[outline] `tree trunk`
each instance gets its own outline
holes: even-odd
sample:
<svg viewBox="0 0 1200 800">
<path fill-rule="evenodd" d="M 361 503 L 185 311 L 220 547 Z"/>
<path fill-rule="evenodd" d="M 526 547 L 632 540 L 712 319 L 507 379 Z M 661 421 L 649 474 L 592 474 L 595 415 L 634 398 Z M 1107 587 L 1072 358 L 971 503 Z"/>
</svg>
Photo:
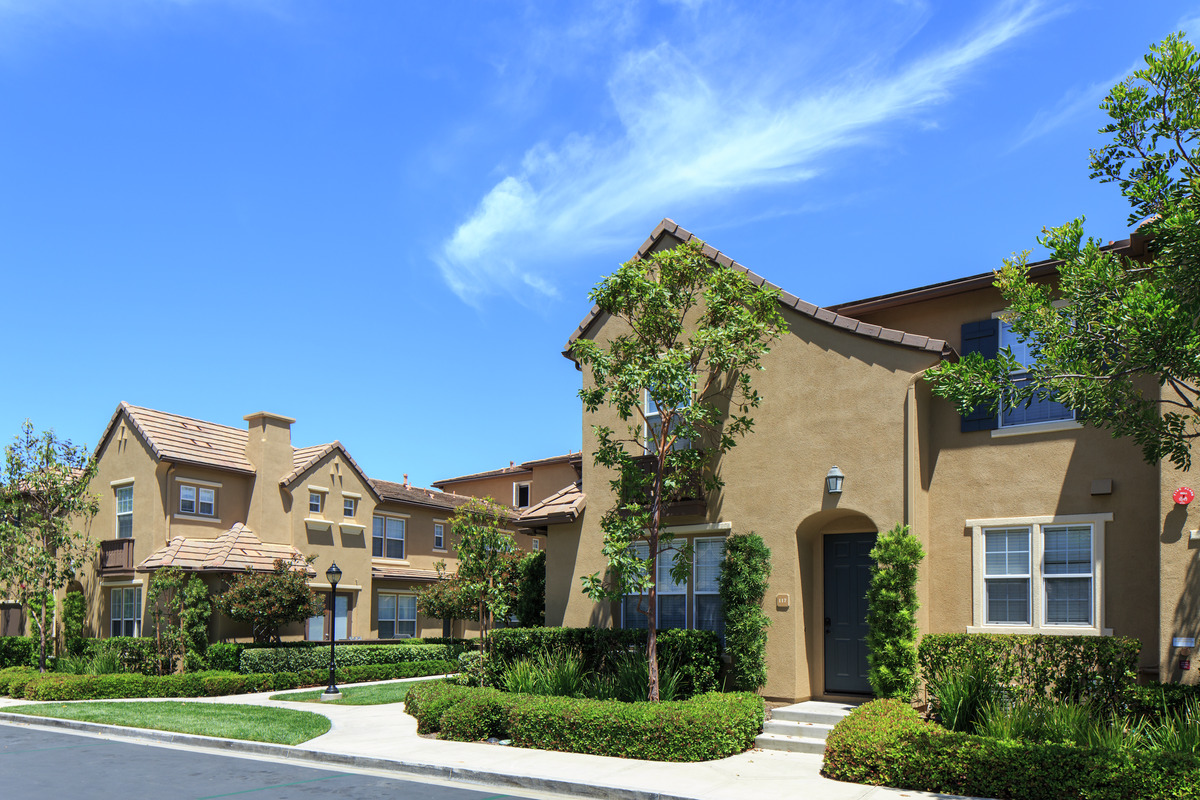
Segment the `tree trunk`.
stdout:
<svg viewBox="0 0 1200 800">
<path fill-rule="evenodd" d="M 39 672 L 46 673 L 46 598 L 44 592 L 41 596 L 40 622 L 39 629 Z"/>
<path fill-rule="evenodd" d="M 663 473 L 665 462 L 665 453 L 660 442 L 658 449 L 651 499 L 651 517 L 649 535 L 649 545 L 651 580 L 648 598 L 649 602 L 647 642 L 648 676 L 648 698 L 650 702 L 656 702 L 660 700 L 656 620 L 658 560 L 661 556 L 659 552 L 659 535 L 661 523 Z"/>
</svg>

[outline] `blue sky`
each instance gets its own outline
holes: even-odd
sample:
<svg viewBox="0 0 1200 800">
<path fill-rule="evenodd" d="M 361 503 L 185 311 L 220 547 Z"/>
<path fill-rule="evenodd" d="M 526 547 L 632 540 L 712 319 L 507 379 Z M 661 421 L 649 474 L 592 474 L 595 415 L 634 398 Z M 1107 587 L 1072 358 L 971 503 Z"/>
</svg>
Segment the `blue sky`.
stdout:
<svg viewBox="0 0 1200 800">
<path fill-rule="evenodd" d="M 589 307 L 589 287 L 631 255 L 660 219 L 669 216 L 743 263 L 812 303 L 830 304 L 993 269 L 1011 252 L 1034 247 L 1039 229 L 1086 213 L 1089 233 L 1110 240 L 1127 236 L 1126 209 L 1113 189 L 1088 180 L 1087 149 L 1101 144 L 1098 103 L 1109 86 L 1136 66 L 1149 45 L 1200 16 L 1200 2 L 1072 2 L 871 2 L 421 3 L 258 0 L 0 0 L 0 271 L 7 361 L 0 393 L 0 438 L 8 439 L 25 419 L 92 446 L 120 400 L 232 425 L 261 408 L 294 417 L 297 446 L 340 439 L 372 477 L 421 483 L 580 447 L 579 374 L 559 351 Z"/>
</svg>

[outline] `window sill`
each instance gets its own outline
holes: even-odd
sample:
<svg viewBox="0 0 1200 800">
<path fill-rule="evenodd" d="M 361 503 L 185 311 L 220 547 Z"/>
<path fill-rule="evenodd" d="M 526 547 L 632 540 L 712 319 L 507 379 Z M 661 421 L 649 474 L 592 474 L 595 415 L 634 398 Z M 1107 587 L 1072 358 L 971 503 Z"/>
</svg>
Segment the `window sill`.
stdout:
<svg viewBox="0 0 1200 800">
<path fill-rule="evenodd" d="M 388 566 L 411 566 L 410 562 L 405 559 L 399 559 L 383 557 L 375 557 L 373 556 L 371 560 L 372 564 L 377 564 Z"/>
<path fill-rule="evenodd" d="M 1000 438 L 1071 430 L 1075 430 L 1083 427 L 1081 423 L 1075 420 L 1058 420 L 1046 422 L 1002 427 L 991 430 L 991 438 Z"/>
<path fill-rule="evenodd" d="M 1113 636 L 1112 629 L 1089 626 L 1080 627 L 1074 626 L 1017 626 L 986 625 L 982 626 L 967 626 L 966 632 L 970 634 L 988 633 L 995 634 L 1010 634 L 1080 636 Z"/>
<path fill-rule="evenodd" d="M 338 525 L 342 531 L 348 533 L 360 534 L 364 533 L 366 529 L 366 525 L 355 523 L 343 522 Z"/>
<path fill-rule="evenodd" d="M 433 547 L 432 552 L 436 553 L 440 553 L 444 554 L 449 552 L 446 548 L 434 548 Z"/>
<path fill-rule="evenodd" d="M 310 528 L 328 530 L 332 528 L 333 522 L 329 520 L 318 518 L 309 517 L 304 519 L 305 526 Z"/>
<path fill-rule="evenodd" d="M 194 521 L 214 523 L 221 523 L 220 519 L 212 516 L 194 515 L 182 513 L 175 513 L 171 516 L 175 519 L 190 521 Z"/>
</svg>

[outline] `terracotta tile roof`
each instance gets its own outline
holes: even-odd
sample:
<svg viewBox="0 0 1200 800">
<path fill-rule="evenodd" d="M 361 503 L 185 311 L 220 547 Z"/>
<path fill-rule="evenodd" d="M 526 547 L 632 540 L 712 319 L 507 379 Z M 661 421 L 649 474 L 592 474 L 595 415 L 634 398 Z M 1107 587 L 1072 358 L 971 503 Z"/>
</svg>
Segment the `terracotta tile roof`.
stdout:
<svg viewBox="0 0 1200 800">
<path fill-rule="evenodd" d="M 104 442 L 124 411 L 130 423 L 145 441 L 157 459 L 189 463 L 254 474 L 254 467 L 245 456 L 249 431 L 137 406 L 121 402 L 100 439 L 100 445 Z"/>
<path fill-rule="evenodd" d="M 371 482 L 381 500 L 405 503 L 413 503 L 421 505 L 452 510 L 467 502 L 471 497 L 447 493 L 421 487 L 409 486 L 394 482 L 372 479 Z"/>
<path fill-rule="evenodd" d="M 405 580 L 421 582 L 435 582 L 439 579 L 436 570 L 428 570 L 378 565 L 372 565 L 372 579 L 384 579 Z"/>
<path fill-rule="evenodd" d="M 528 509 L 518 518 L 519 527 L 531 527 L 573 522 L 586 506 L 586 495 L 582 490 L 582 481 L 576 481 Z"/>
<path fill-rule="evenodd" d="M 313 466 L 327 455 L 335 450 L 340 452 L 344 459 L 353 467 L 368 486 L 372 486 L 374 482 L 366 476 L 361 468 L 341 443 L 335 440 L 331 443 L 302 448 L 293 449 L 293 469 L 291 473 L 282 477 L 279 482 L 281 486 L 288 486 L 294 482 Z"/>
<path fill-rule="evenodd" d="M 780 291 L 779 303 L 784 307 L 819 321 L 854 334 L 932 353 L 945 357 L 954 355 L 954 351 L 945 341 L 866 324 L 857 320 L 811 304 L 781 289 L 709 245 L 705 244 L 702 251 L 706 257 L 722 265 L 746 274 L 752 284 Z M 669 219 L 663 219 L 638 250 L 635 257 L 640 258 L 649 254 L 662 238 L 669 235 L 686 242 L 698 237 Z M 569 348 L 576 339 L 586 335 L 587 331 L 601 314 L 600 308 L 594 305 L 567 342 L 563 355 L 570 358 Z"/>
<path fill-rule="evenodd" d="M 256 572 L 272 572 L 276 560 L 281 559 L 300 565 L 296 569 L 305 569 L 309 575 L 315 575 L 313 568 L 305 562 L 303 554 L 292 545 L 264 543 L 240 522 L 214 539 L 174 537 L 168 545 L 154 553 L 135 568 L 140 573 L 173 566 L 189 572 L 238 573 L 248 570 Z"/>
<path fill-rule="evenodd" d="M 582 459 L 581 452 L 571 452 L 566 454 L 539 459 L 530 460 L 508 467 L 464 475 L 433 482 L 431 485 L 439 488 L 445 485 L 458 482 L 510 475 L 515 475 L 531 472 L 534 467 L 543 466 L 559 463 L 580 463 Z"/>
</svg>

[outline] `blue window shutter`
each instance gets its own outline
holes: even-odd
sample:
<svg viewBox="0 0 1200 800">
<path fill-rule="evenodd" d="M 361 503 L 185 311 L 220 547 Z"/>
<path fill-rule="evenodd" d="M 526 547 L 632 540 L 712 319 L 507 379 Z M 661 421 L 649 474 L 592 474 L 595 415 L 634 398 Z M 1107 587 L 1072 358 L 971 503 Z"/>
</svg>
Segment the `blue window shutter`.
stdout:
<svg viewBox="0 0 1200 800">
<path fill-rule="evenodd" d="M 962 355 L 978 352 L 988 359 L 995 358 L 999 349 L 1000 319 L 987 319 L 963 324 L 961 330 L 962 335 L 961 350 Z M 961 432 L 967 432 L 998 429 L 998 415 L 991 411 L 985 403 L 961 418 Z"/>
</svg>

